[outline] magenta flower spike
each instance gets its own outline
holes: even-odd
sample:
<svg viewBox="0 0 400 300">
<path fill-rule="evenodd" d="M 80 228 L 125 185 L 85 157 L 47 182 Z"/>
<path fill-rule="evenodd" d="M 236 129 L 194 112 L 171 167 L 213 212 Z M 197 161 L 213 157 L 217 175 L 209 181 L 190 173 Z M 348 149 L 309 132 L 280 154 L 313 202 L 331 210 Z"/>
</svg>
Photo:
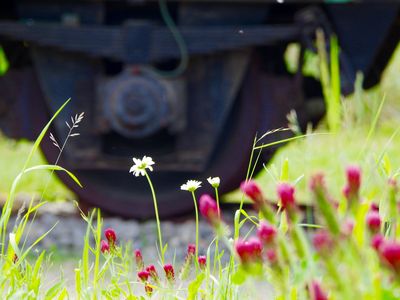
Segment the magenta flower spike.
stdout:
<svg viewBox="0 0 400 300">
<path fill-rule="evenodd" d="M 383 260 L 397 272 L 399 272 L 400 270 L 400 245 L 398 242 L 394 241 L 386 241 L 385 240 L 379 248 L 379 250 L 380 254 Z"/>
<path fill-rule="evenodd" d="M 312 240 L 313 245 L 316 251 L 320 253 L 326 253 L 332 250 L 333 245 L 334 243 L 332 238 L 329 232 L 321 229 L 316 232 L 313 237 Z"/>
<path fill-rule="evenodd" d="M 108 242 L 105 240 L 101 240 L 100 249 L 102 253 L 107 253 L 111 250 L 110 249 Z"/>
<path fill-rule="evenodd" d="M 198 259 L 198 263 L 201 270 L 205 270 L 206 266 L 206 256 L 199 256 Z"/>
<path fill-rule="evenodd" d="M 384 236 L 382 234 L 378 233 L 379 234 L 374 235 L 371 240 L 371 245 L 375 250 L 379 251 L 380 247 L 382 246 L 385 241 Z"/>
<path fill-rule="evenodd" d="M 147 282 L 150 275 L 151 274 L 147 271 L 139 271 L 138 274 L 138 278 L 143 282 Z"/>
<path fill-rule="evenodd" d="M 245 265 L 250 263 L 263 261 L 262 260 L 262 255 L 261 257 L 262 249 L 262 245 L 259 239 L 254 237 L 247 240 L 249 241 L 244 241 L 240 239 L 236 241 L 235 245 L 235 249 L 240 258 L 241 262 Z"/>
<path fill-rule="evenodd" d="M 261 189 L 259 187 L 256 182 L 252 180 L 247 180 L 249 181 L 244 181 L 240 184 L 240 188 L 242 192 L 246 195 L 257 205 L 261 205 L 263 202 L 263 197 Z"/>
<path fill-rule="evenodd" d="M 115 229 L 109 228 L 108 227 L 105 231 L 105 236 L 108 241 L 108 242 L 110 245 L 111 246 L 115 245 L 117 239 L 116 234 L 114 230 Z"/>
<path fill-rule="evenodd" d="M 136 249 L 135 252 L 135 259 L 138 271 L 139 270 L 143 270 L 144 267 L 144 263 L 142 254 L 140 249 Z"/>
<path fill-rule="evenodd" d="M 309 285 L 309 287 L 310 299 L 315 300 L 328 300 L 328 296 L 327 295 L 323 290 L 319 282 L 314 280 Z"/>
<path fill-rule="evenodd" d="M 160 281 L 159 280 L 159 277 L 155 267 L 154 265 L 148 265 L 150 266 L 146 267 L 146 270 L 149 274 L 152 279 L 156 282 Z"/>
<path fill-rule="evenodd" d="M 295 205 L 295 197 L 294 199 L 295 188 L 291 185 L 286 183 L 282 183 L 277 186 L 277 192 L 283 209 L 289 209 L 294 207 Z"/>
<path fill-rule="evenodd" d="M 257 231 L 257 235 L 260 240 L 263 244 L 267 246 L 272 245 L 275 241 L 277 233 L 277 231 L 276 227 L 265 221 L 261 221 Z"/>
<path fill-rule="evenodd" d="M 210 224 L 215 225 L 219 224 L 220 221 L 219 216 L 219 210 L 216 201 L 210 196 L 206 194 L 203 194 L 199 199 L 199 210 L 203 217 L 207 219 L 207 220 Z"/>
<path fill-rule="evenodd" d="M 367 213 L 366 218 L 366 222 L 369 229 L 372 233 L 376 233 L 380 231 L 381 223 L 382 223 L 381 218 L 378 211 L 371 211 Z"/>
<path fill-rule="evenodd" d="M 187 250 L 187 257 L 190 257 L 194 255 L 196 250 L 196 248 L 195 244 L 189 244 Z"/>
<path fill-rule="evenodd" d="M 171 283 L 173 283 L 175 280 L 175 274 L 173 266 L 171 264 L 167 264 L 163 267 L 167 280 Z"/>
</svg>

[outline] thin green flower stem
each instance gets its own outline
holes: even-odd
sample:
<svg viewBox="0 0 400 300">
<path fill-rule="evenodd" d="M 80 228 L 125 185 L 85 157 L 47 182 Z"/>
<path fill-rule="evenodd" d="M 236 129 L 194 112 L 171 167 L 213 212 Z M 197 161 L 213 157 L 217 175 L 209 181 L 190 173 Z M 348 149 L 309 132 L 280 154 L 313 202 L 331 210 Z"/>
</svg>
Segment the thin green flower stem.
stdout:
<svg viewBox="0 0 400 300">
<path fill-rule="evenodd" d="M 219 258 L 219 238 L 217 234 L 216 238 L 215 245 L 214 262 L 213 273 L 215 273 L 217 257 L 218 257 L 218 262 L 219 270 L 221 270 L 221 262 Z M 218 187 L 215 187 L 215 196 L 217 204 L 218 213 L 218 217 L 219 221 L 221 219 L 220 215 L 220 211 L 219 198 Z"/>
<path fill-rule="evenodd" d="M 194 191 L 191 191 L 194 203 L 195 210 L 196 222 L 196 247 L 195 251 L 196 267 L 198 264 L 198 255 L 199 237 L 199 221 L 198 210 L 196 197 Z"/>
<path fill-rule="evenodd" d="M 161 257 L 161 261 L 164 266 L 164 249 L 162 239 L 161 229 L 159 215 L 158 210 L 157 201 L 153 185 L 149 176 L 147 172 L 145 170 L 145 175 L 147 179 L 151 190 L 154 206 L 156 218 L 158 232 L 159 244 Z"/>
</svg>

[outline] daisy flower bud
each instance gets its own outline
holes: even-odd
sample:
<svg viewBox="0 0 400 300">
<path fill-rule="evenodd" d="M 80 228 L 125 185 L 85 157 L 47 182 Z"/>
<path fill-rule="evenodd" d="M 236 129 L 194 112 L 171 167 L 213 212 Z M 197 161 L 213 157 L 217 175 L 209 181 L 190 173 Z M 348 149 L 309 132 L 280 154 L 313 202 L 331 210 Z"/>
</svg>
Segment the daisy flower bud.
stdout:
<svg viewBox="0 0 400 300">
<path fill-rule="evenodd" d="M 141 251 L 142 250 L 139 249 L 135 250 L 135 259 L 138 271 L 139 270 L 143 270 L 144 266 L 144 263 Z"/>
<path fill-rule="evenodd" d="M 323 290 L 319 282 L 314 280 L 309 284 L 309 288 L 310 298 L 313 300 L 328 300 L 328 296 L 327 295 Z"/>
<path fill-rule="evenodd" d="M 205 270 L 206 266 L 206 256 L 199 256 L 198 259 L 198 263 L 200 267 L 201 270 Z"/>
<path fill-rule="evenodd" d="M 167 264 L 163 267 L 167 280 L 171 283 L 173 283 L 175 279 L 175 275 L 173 266 L 171 264 Z"/>
<path fill-rule="evenodd" d="M 378 211 L 371 211 L 367 213 L 366 218 L 366 222 L 369 229 L 372 233 L 374 233 L 379 232 L 381 225 L 381 219 Z"/>
<path fill-rule="evenodd" d="M 277 236 L 277 231 L 276 227 L 265 221 L 261 221 L 259 227 L 257 231 L 257 235 L 260 240 L 263 244 L 267 246 L 272 244 L 275 242 L 276 234 Z"/>
<path fill-rule="evenodd" d="M 192 180 L 188 180 L 186 184 L 181 185 L 181 190 L 190 191 L 188 192 L 193 192 L 199 188 L 200 186 L 201 188 L 201 181 Z"/>
<path fill-rule="evenodd" d="M 212 187 L 217 188 L 219 187 L 220 183 L 220 178 L 218 177 L 210 177 L 208 178 L 207 179 L 207 180 Z"/>
<path fill-rule="evenodd" d="M 108 242 L 104 240 L 101 240 L 100 249 L 102 253 L 106 253 L 110 251 L 110 248 Z"/>
<path fill-rule="evenodd" d="M 116 234 L 114 230 L 114 229 L 111 228 L 107 228 L 105 231 L 105 236 L 108 242 L 111 247 L 114 245 L 115 245 L 117 239 Z"/>
<path fill-rule="evenodd" d="M 263 196 L 261 190 L 255 181 L 251 180 L 249 180 L 241 183 L 240 188 L 242 192 L 246 195 L 257 205 L 261 205 L 263 202 Z"/>
<path fill-rule="evenodd" d="M 207 220 L 210 224 L 215 225 L 219 223 L 219 210 L 216 201 L 210 196 L 206 194 L 203 194 L 199 199 L 199 210 L 203 217 L 207 219 Z"/>
<path fill-rule="evenodd" d="M 150 275 L 151 274 L 147 271 L 139 271 L 138 274 L 137 273 L 139 279 L 143 282 L 149 281 L 148 280 L 148 279 Z"/>
</svg>

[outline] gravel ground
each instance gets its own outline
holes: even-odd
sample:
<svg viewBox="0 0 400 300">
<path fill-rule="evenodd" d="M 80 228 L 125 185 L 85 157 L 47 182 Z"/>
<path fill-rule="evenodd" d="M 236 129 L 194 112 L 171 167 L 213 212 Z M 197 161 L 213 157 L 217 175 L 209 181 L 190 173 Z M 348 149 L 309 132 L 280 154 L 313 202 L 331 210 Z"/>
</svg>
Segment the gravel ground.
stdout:
<svg viewBox="0 0 400 300">
<path fill-rule="evenodd" d="M 31 244 L 38 238 L 56 224 L 53 230 L 41 241 L 37 244 L 36 249 L 56 249 L 63 252 L 79 255 L 83 247 L 87 224 L 79 215 L 73 204 L 63 202 L 61 203 L 48 203 L 40 210 L 33 223 L 25 229 L 28 234 L 27 245 Z M 134 249 L 140 248 L 146 261 L 155 263 L 154 259 L 157 258 L 157 251 L 155 243 L 158 239 L 157 234 L 157 228 L 155 220 L 140 222 L 133 220 L 126 220 L 114 217 L 105 217 L 103 220 L 103 228 L 111 227 L 116 231 L 119 243 L 131 243 Z M 175 258 L 178 261 L 184 259 L 188 243 L 195 243 L 195 223 L 194 218 L 189 217 L 183 220 L 175 221 L 161 221 L 163 239 L 164 243 L 168 243 L 168 250 L 166 254 L 166 259 L 171 260 Z M 200 228 L 199 254 L 206 254 L 207 249 L 214 237 L 213 231 L 209 224 L 201 219 L 199 228 Z M 223 211 L 224 221 L 228 224 L 233 224 L 233 219 L 232 221 L 233 211 Z M 17 217 L 13 216 L 10 221 L 9 229 L 14 224 Z M 249 230 L 249 225 L 244 231 Z"/>
</svg>

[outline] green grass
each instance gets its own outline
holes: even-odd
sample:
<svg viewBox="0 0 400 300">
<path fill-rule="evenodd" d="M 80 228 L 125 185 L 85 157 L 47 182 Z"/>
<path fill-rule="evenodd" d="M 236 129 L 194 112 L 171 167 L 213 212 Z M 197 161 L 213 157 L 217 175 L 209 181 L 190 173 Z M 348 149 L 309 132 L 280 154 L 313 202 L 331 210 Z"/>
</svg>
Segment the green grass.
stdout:
<svg viewBox="0 0 400 300">
<path fill-rule="evenodd" d="M 264 170 L 257 174 L 256 179 L 260 184 L 265 194 L 272 199 L 276 198 L 275 186 L 280 177 L 281 170 L 284 162 L 288 161 L 289 168 L 288 181 L 297 182 L 299 201 L 307 203 L 311 200 L 307 198 L 307 181 L 311 174 L 323 169 L 329 179 L 328 184 L 335 192 L 334 197 L 341 198 L 340 188 L 344 185 L 343 171 L 347 164 L 359 164 L 364 171 L 366 183 L 364 186 L 366 194 L 372 197 L 377 196 L 377 192 L 384 186 L 386 178 L 380 171 L 385 163 L 387 168 L 390 161 L 391 174 L 396 173 L 400 167 L 400 159 L 398 152 L 400 145 L 400 120 L 400 79 L 397 75 L 400 68 L 400 47 L 397 48 L 388 67 L 385 71 L 380 85 L 368 91 L 359 90 L 354 94 L 343 100 L 344 119 L 341 131 L 334 133 L 311 136 L 291 142 L 278 150 L 272 160 L 266 163 Z M 241 191 L 235 191 L 222 198 L 227 202 L 240 202 L 242 198 Z M 368 139 L 369 132 L 380 105 L 385 98 L 375 130 Z M 315 132 L 320 133 L 328 133 L 325 123 L 321 123 Z"/>
<path fill-rule="evenodd" d="M 0 164 L 2 167 L 0 174 L 0 196 L 5 198 L 10 190 L 13 181 L 22 169 L 24 165 L 25 158 L 28 156 L 33 144 L 26 140 L 22 140 L 16 141 L 8 139 L 4 135 L 0 135 Z M 47 178 L 49 178 L 47 188 L 43 196 L 45 200 L 52 200 L 52 201 L 69 199 L 73 198 L 73 194 L 62 184 L 55 174 L 51 175 L 51 171 L 42 171 L 28 174 L 22 179 L 17 189 L 17 193 L 21 194 L 21 193 L 25 194 L 29 197 L 33 196 L 37 197 L 41 197 L 43 190 L 47 183 Z M 41 152 L 35 152 L 31 160 L 32 165 L 40 165 L 46 163 L 44 158 Z"/>
</svg>

